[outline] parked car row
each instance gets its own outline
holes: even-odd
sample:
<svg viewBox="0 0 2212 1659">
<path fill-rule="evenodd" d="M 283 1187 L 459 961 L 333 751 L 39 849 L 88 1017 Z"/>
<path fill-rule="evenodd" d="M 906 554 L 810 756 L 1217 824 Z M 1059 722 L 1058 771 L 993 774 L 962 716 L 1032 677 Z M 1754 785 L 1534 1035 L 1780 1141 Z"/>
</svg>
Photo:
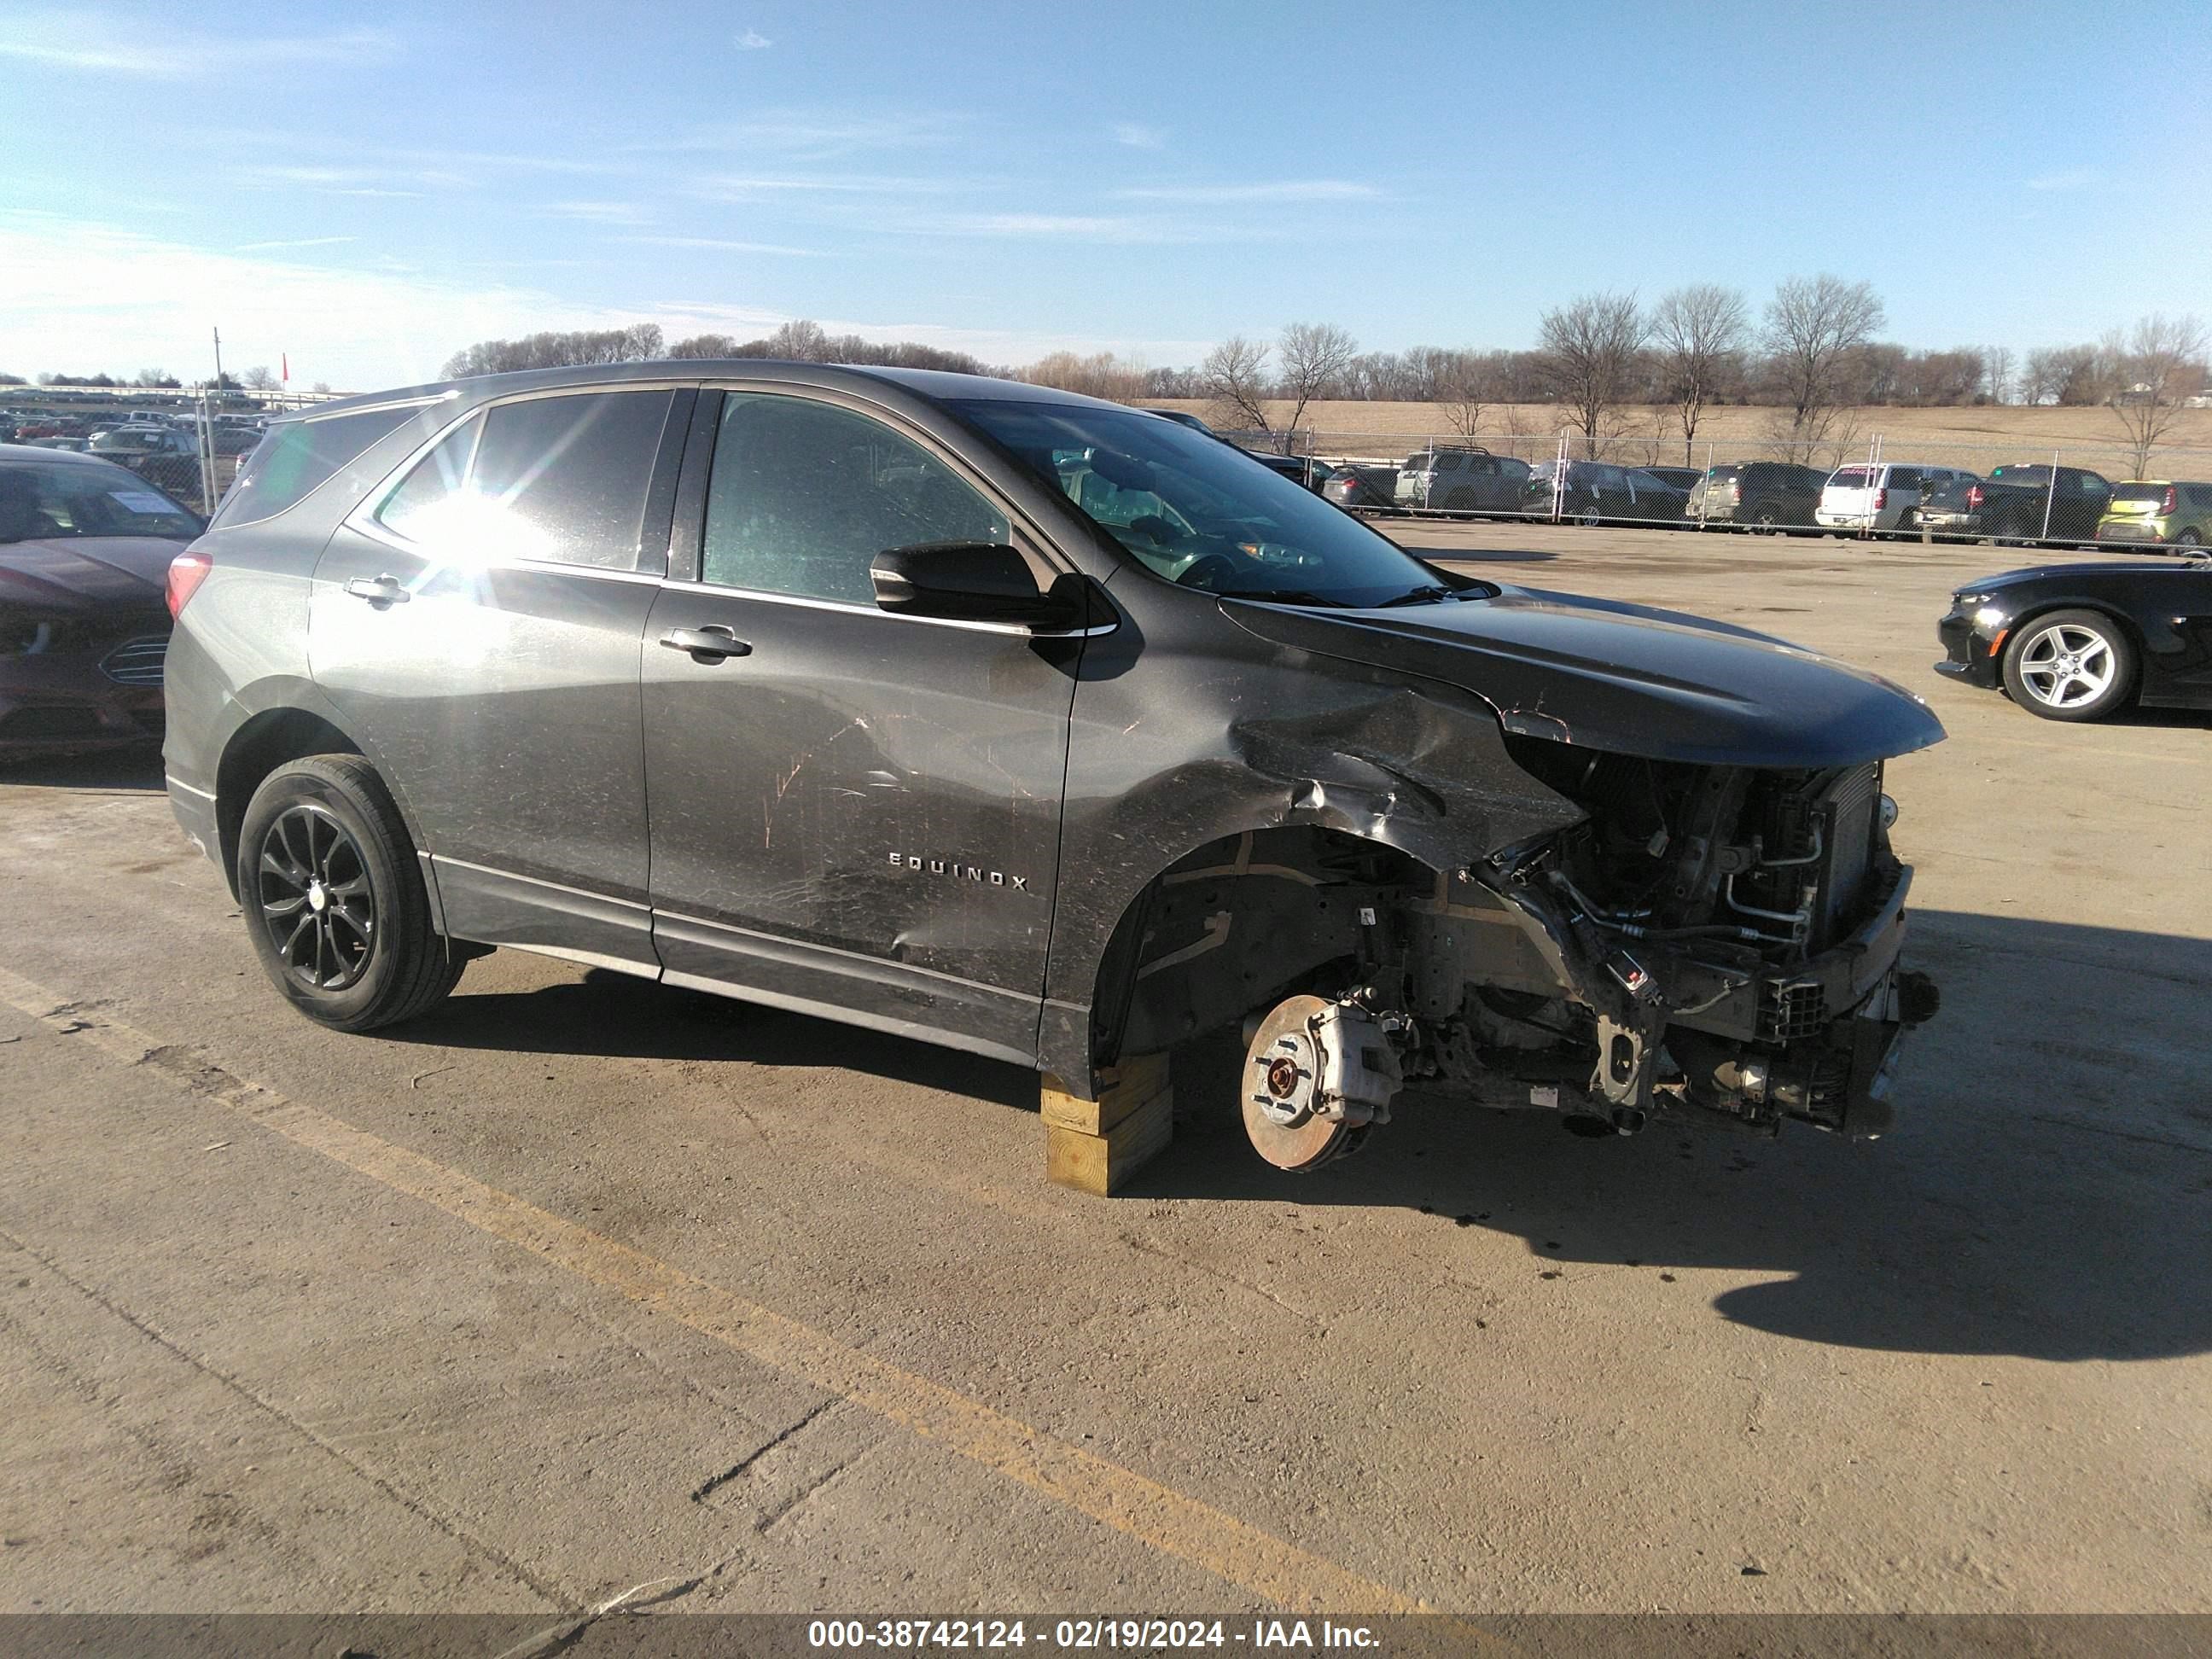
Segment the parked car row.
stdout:
<svg viewBox="0 0 2212 1659">
<path fill-rule="evenodd" d="M 1553 517 L 1588 524 L 1621 521 L 1741 528 L 1757 533 L 1814 533 L 2189 546 L 2212 544 L 2212 483 L 2141 479 L 2115 485 L 2094 471 L 2061 465 L 2031 464 L 1999 465 L 1985 477 L 1961 467 L 1919 462 L 1855 463 L 1829 470 L 1770 459 L 1726 463 L 1704 469 L 1573 460 L 1530 463 L 1476 447 L 1433 446 L 1413 453 L 1399 466 L 1364 462 L 1338 463 L 1316 489 L 1340 507 L 1375 511 L 1434 511 Z M 1324 471 L 1308 462 L 1307 480 Z"/>
</svg>

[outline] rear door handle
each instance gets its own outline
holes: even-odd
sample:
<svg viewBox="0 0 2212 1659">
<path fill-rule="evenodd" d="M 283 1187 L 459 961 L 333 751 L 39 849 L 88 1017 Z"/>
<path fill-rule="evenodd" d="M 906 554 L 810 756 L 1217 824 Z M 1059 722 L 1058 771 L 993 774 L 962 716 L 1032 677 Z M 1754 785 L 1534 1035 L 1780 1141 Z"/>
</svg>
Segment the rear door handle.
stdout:
<svg viewBox="0 0 2212 1659">
<path fill-rule="evenodd" d="M 708 625 L 695 629 L 676 628 L 661 635 L 659 642 L 665 647 L 688 652 L 696 662 L 708 663 L 718 662 L 726 658 L 750 656 L 752 648 L 750 643 L 736 638 L 732 629 L 720 625 Z"/>
<path fill-rule="evenodd" d="M 412 596 L 398 579 L 386 573 L 373 578 L 357 577 L 346 580 L 343 590 L 349 595 L 376 604 L 386 605 L 408 602 Z"/>
</svg>

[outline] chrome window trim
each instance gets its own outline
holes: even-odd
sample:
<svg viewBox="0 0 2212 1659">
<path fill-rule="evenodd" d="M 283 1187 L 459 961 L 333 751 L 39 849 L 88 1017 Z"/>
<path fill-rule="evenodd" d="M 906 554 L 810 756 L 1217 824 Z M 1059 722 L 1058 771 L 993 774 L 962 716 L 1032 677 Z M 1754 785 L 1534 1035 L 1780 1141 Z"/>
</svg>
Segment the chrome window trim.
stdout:
<svg viewBox="0 0 2212 1659">
<path fill-rule="evenodd" d="M 497 408 L 554 397 L 631 392 L 673 392 L 696 389 L 698 382 L 678 379 L 597 386 L 590 384 L 538 389 L 473 404 L 435 432 L 387 473 L 342 520 L 340 524 L 392 550 L 437 563 L 429 550 L 383 525 L 376 514 L 427 457 L 461 427 Z M 471 568 L 562 572 L 599 579 L 652 584 L 664 580 L 661 573 L 594 566 L 563 561 L 506 557 L 472 565 Z M 481 432 L 471 451 L 463 487 L 472 482 L 483 435 Z M 641 544 L 635 556 L 643 557 L 647 550 Z M 447 398 L 460 395 L 455 392 L 444 394 Z"/>
<path fill-rule="evenodd" d="M 1036 629 L 1019 623 L 930 617 L 890 611 L 861 604 L 665 578 L 659 584 L 666 590 L 819 610 L 966 630 L 1039 639 L 1094 638 L 1113 631 L 1119 623 L 1111 622 L 1081 629 L 1050 630 Z"/>
</svg>

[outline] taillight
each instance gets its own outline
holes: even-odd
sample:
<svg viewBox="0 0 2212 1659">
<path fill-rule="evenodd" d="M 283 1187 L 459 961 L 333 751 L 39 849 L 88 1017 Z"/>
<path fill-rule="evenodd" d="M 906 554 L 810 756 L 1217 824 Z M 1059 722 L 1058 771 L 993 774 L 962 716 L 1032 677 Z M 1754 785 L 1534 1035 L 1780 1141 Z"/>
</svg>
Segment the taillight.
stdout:
<svg viewBox="0 0 2212 1659">
<path fill-rule="evenodd" d="M 1969 487 L 1966 498 L 1966 504 L 1969 509 L 1979 509 L 1984 504 L 1985 497 L 1983 490 L 1978 484 Z"/>
<path fill-rule="evenodd" d="M 2177 509 L 2177 492 L 2173 486 L 2169 485 L 2164 492 L 2160 508 L 2160 514 L 2163 516 L 2173 514 Z"/>
<path fill-rule="evenodd" d="M 1886 509 L 1887 504 L 1887 491 L 1885 486 L 1875 491 L 1873 507 L 1875 511 L 1879 512 Z"/>
<path fill-rule="evenodd" d="M 204 552 L 189 550 L 176 556 L 169 566 L 166 580 L 166 604 L 173 620 L 178 617 L 213 568 L 212 556 Z"/>
<path fill-rule="evenodd" d="M 1741 487 L 1739 481 L 1731 481 L 1729 485 L 1729 499 L 1732 504 L 1740 504 L 1741 501 Z"/>
</svg>

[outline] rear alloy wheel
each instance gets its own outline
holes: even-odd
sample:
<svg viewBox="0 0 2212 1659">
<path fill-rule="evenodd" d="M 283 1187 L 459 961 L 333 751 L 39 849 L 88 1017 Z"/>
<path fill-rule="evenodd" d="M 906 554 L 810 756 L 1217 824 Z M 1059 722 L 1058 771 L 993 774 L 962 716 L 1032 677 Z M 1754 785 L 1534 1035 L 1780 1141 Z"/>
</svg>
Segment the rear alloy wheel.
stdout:
<svg viewBox="0 0 2212 1659">
<path fill-rule="evenodd" d="M 253 948 L 270 981 L 301 1013 L 334 1029 L 359 1032 L 416 1017 L 451 992 L 469 957 L 434 931 L 414 848 L 391 796 L 374 770 L 361 757 L 336 754 L 308 757 L 276 769 L 257 789 L 246 811 L 238 842 L 236 884 Z"/>
<path fill-rule="evenodd" d="M 2132 692 L 2136 666 L 2133 644 L 2110 618 L 2094 611 L 2067 611 L 2051 613 L 2020 628 L 2008 645 L 2003 665 L 2004 684 L 2014 701 L 2039 717 L 2063 721 L 2086 721 L 2100 718 L 2124 702 Z"/>
<path fill-rule="evenodd" d="M 2174 539 L 2174 545 L 2192 548 L 2201 545 L 2201 538 L 2197 530 L 2191 526 L 2180 532 Z"/>
<path fill-rule="evenodd" d="M 1593 528 L 1601 527 L 1603 521 L 1602 514 L 1595 504 L 1582 510 L 1576 517 L 1576 521 L 1582 526 Z"/>
<path fill-rule="evenodd" d="M 1772 535 L 1779 533 L 1784 527 L 1782 514 L 1778 507 L 1771 504 L 1762 504 L 1752 515 L 1751 527 L 1753 533 Z"/>
</svg>

